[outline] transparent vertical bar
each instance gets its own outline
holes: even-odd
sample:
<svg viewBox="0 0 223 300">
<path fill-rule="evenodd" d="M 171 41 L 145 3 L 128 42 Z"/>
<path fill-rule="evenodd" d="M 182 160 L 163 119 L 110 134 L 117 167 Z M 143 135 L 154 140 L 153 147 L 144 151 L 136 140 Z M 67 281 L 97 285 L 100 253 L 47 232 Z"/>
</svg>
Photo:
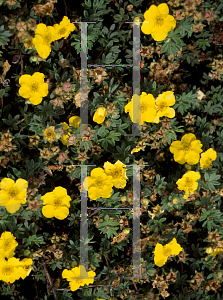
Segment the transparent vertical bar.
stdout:
<svg viewBox="0 0 223 300">
<path fill-rule="evenodd" d="M 92 277 L 88 277 L 88 230 L 87 209 L 87 191 L 84 189 L 83 184 L 84 179 L 87 177 L 87 166 L 97 166 L 95 165 L 74 165 L 81 167 L 81 190 L 80 194 L 81 202 L 81 212 L 80 233 L 80 266 L 84 266 L 80 268 L 80 277 L 83 279 L 89 279 Z"/>
<path fill-rule="evenodd" d="M 133 22 L 133 119 L 132 130 L 132 134 L 126 134 L 126 136 L 141 136 L 141 112 L 140 93 L 141 92 L 140 85 L 140 65 L 141 61 L 140 44 L 140 23 L 136 22 Z"/>
<path fill-rule="evenodd" d="M 133 263 L 133 277 L 125 277 L 125 279 L 143 279 L 145 278 L 141 278 L 141 251 L 140 230 L 140 217 L 141 213 L 140 200 L 141 197 L 140 192 L 141 188 L 140 183 L 140 165 L 133 165 L 133 238 L 132 243 L 133 255 L 132 259 Z M 145 166 L 150 166 L 148 165 L 142 165 Z"/>
<path fill-rule="evenodd" d="M 87 55 L 88 51 L 87 46 L 87 22 L 80 22 L 81 26 L 81 50 L 80 54 L 81 58 L 81 68 L 80 89 L 80 117 L 81 121 L 80 126 L 80 135 L 87 135 L 88 131 L 88 91 L 87 86 L 88 88 L 87 69 Z"/>
</svg>

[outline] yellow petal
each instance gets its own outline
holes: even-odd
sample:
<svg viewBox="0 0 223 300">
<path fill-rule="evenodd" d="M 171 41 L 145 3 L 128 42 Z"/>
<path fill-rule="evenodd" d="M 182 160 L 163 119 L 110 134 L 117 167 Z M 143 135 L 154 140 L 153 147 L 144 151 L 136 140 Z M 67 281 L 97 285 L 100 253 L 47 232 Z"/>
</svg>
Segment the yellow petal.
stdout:
<svg viewBox="0 0 223 300">
<path fill-rule="evenodd" d="M 153 20 L 156 14 L 157 15 L 159 13 L 158 8 L 157 6 L 153 5 L 151 5 L 149 9 L 144 13 L 144 16 L 145 20 L 149 20 L 149 22 L 152 18 Z"/>
<path fill-rule="evenodd" d="M 164 19 L 163 27 L 165 27 L 165 28 L 168 32 L 173 30 L 176 26 L 176 21 L 173 16 L 169 15 Z"/>
<path fill-rule="evenodd" d="M 39 93 L 41 92 L 35 92 L 29 99 L 29 100 L 32 104 L 37 105 L 41 103 L 43 98 L 41 94 Z"/>
<path fill-rule="evenodd" d="M 152 37 L 155 41 L 162 41 L 167 37 L 168 33 L 168 31 L 167 30 L 162 28 L 163 27 L 157 27 L 157 26 L 153 28 L 153 32 L 151 33 Z"/>
<path fill-rule="evenodd" d="M 32 94 L 30 87 L 26 85 L 25 86 L 23 85 L 24 86 L 20 87 L 19 91 L 19 95 L 24 98 L 30 98 Z"/>
<path fill-rule="evenodd" d="M 141 27 L 141 31 L 145 34 L 151 34 L 152 30 L 154 26 L 154 21 L 152 20 L 146 21 L 148 20 L 144 21 Z"/>
<path fill-rule="evenodd" d="M 39 83 L 42 82 L 40 83 L 44 82 L 45 75 L 44 74 L 39 72 L 35 72 L 32 76 L 32 81 L 34 81 Z"/>
<path fill-rule="evenodd" d="M 51 218 L 54 217 L 54 206 L 52 205 L 45 205 L 47 206 L 43 206 L 42 210 L 42 214 L 47 218 Z"/>
<path fill-rule="evenodd" d="M 53 214 L 55 214 L 55 218 L 60 219 L 58 220 L 62 220 L 66 218 L 69 214 L 69 209 L 65 206 L 60 207 L 59 209 L 55 209 L 55 213 Z"/>
<path fill-rule="evenodd" d="M 31 81 L 31 75 L 25 74 L 23 75 L 19 78 L 19 84 L 22 85 L 28 85 L 28 87 Z"/>
<path fill-rule="evenodd" d="M 166 3 L 162 3 L 158 5 L 158 10 L 161 15 L 162 13 L 162 17 L 166 17 L 169 13 L 169 9 L 167 4 Z"/>
</svg>

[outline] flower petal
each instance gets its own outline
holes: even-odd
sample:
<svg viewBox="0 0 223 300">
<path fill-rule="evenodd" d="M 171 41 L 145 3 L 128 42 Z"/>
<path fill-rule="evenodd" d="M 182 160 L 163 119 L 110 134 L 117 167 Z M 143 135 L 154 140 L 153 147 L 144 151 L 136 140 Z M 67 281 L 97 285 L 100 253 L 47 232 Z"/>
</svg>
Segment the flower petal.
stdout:
<svg viewBox="0 0 223 300">
<path fill-rule="evenodd" d="M 44 82 L 45 75 L 44 74 L 39 72 L 35 72 L 32 76 L 32 81 L 34 81 L 40 83 Z"/>
<path fill-rule="evenodd" d="M 152 20 L 146 21 L 148 20 L 144 21 L 141 27 L 141 31 L 145 34 L 151 34 L 152 30 L 154 26 L 154 21 Z"/>
<path fill-rule="evenodd" d="M 37 92 L 33 93 L 33 94 L 29 99 L 29 100 L 32 104 L 37 105 L 41 103 L 43 98 L 40 92 Z"/>
<path fill-rule="evenodd" d="M 51 218 L 55 216 L 54 211 L 54 206 L 52 205 L 45 205 L 47 206 L 43 206 L 42 209 L 42 214 L 47 218 Z"/>
<path fill-rule="evenodd" d="M 169 13 L 169 9 L 167 4 L 166 3 L 162 3 L 160 4 L 159 4 L 157 8 L 160 14 L 162 14 L 162 17 L 166 17 Z"/>
<path fill-rule="evenodd" d="M 169 15 L 164 19 L 164 21 L 163 25 L 168 32 L 173 30 L 176 26 L 176 21 L 173 16 Z"/>
<path fill-rule="evenodd" d="M 32 79 L 31 75 L 25 74 L 23 75 L 19 78 L 19 84 L 22 85 L 29 85 L 31 81 L 31 77 Z"/>
<path fill-rule="evenodd" d="M 154 19 L 155 15 L 157 15 L 159 13 L 158 8 L 157 6 L 153 5 L 151 5 L 149 9 L 144 13 L 144 18 L 145 20 L 149 20 L 149 21 L 153 19 Z"/>
</svg>

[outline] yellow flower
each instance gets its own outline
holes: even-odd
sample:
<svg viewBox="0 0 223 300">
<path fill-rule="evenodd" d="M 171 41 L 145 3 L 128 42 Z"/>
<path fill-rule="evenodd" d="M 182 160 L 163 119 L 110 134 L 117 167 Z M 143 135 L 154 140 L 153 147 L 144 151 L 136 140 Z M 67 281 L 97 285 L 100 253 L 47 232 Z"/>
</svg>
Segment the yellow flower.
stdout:
<svg viewBox="0 0 223 300">
<path fill-rule="evenodd" d="M 31 103 L 35 105 L 37 105 L 41 103 L 43 98 L 44 97 L 48 95 L 48 84 L 44 82 L 44 74 L 39 72 L 35 72 L 32 76 L 27 74 L 23 75 L 19 78 L 19 83 L 21 86 L 19 90 L 19 95 L 24 98 L 28 98 Z"/>
<path fill-rule="evenodd" d="M 198 186 L 198 182 L 195 181 L 201 178 L 199 172 L 189 171 L 188 172 L 184 174 L 182 178 L 177 181 L 176 184 L 178 185 L 178 189 L 180 190 L 184 190 L 185 192 L 185 194 L 183 198 L 186 199 L 189 197 L 189 193 L 193 194 L 196 190 Z"/>
<path fill-rule="evenodd" d="M 48 140 L 51 144 L 52 143 L 54 139 L 55 136 L 56 138 L 56 132 L 54 132 L 54 126 L 50 126 L 50 127 L 45 129 L 44 132 L 44 136 L 43 134 L 44 139 Z"/>
<path fill-rule="evenodd" d="M 27 181 L 23 179 L 17 179 L 16 182 L 10 178 L 3 178 L 0 184 L 0 190 L 1 188 L 0 195 L 0 206 L 5 206 L 7 211 L 11 213 L 14 213 L 20 209 L 21 204 L 25 204 L 26 202 L 26 197 L 28 185 Z"/>
<path fill-rule="evenodd" d="M 144 18 L 145 20 L 142 25 L 141 29 L 143 33 L 147 34 L 151 34 L 153 39 L 156 41 L 160 41 L 164 40 L 167 36 L 169 31 L 173 30 L 176 26 L 176 21 L 173 16 L 169 15 L 169 9 L 166 3 L 162 3 L 156 7 L 155 5 L 151 5 L 149 9 L 144 14 Z"/>
<path fill-rule="evenodd" d="M 182 137 L 181 141 L 175 141 L 171 143 L 170 148 L 170 152 L 174 154 L 174 160 L 179 163 L 183 164 L 187 162 L 189 165 L 193 165 L 198 163 L 199 161 L 200 155 L 199 155 L 202 151 L 201 147 L 203 146 L 199 140 L 196 140 L 196 136 L 194 134 L 190 133 L 186 134 Z"/>
<path fill-rule="evenodd" d="M 69 118 L 69 126 L 74 126 L 75 128 L 79 128 L 79 125 L 81 120 L 79 116 L 71 116 L 73 117 Z"/>
<path fill-rule="evenodd" d="M 12 257 L 7 260 L 0 260 L 0 280 L 2 280 L 6 282 L 7 284 L 8 282 L 13 283 L 16 279 L 17 281 L 20 277 L 21 271 L 22 273 L 21 263 L 18 258 Z"/>
<path fill-rule="evenodd" d="M 61 141 L 63 144 L 63 145 L 67 146 L 68 144 L 68 140 L 71 135 L 70 131 L 69 133 L 70 128 L 69 130 L 69 126 L 66 122 L 63 122 L 59 124 L 64 124 L 63 129 L 64 130 L 68 131 L 67 130 L 69 131 L 65 133 L 62 136 Z M 72 127 L 73 126 L 75 125 L 71 125 L 75 123 L 73 122 L 72 124 L 72 120 L 71 119 L 71 123 L 69 122 Z M 73 145 L 73 143 L 69 143 L 69 145 Z M 72 117 L 68 120 L 70 121 L 70 120 Z M 75 124 L 77 124 L 76 121 Z"/>
<path fill-rule="evenodd" d="M 32 266 L 33 260 L 30 258 L 24 258 L 24 259 L 20 261 L 20 277 L 23 279 L 29 275 L 32 269 L 31 264 Z"/>
<path fill-rule="evenodd" d="M 200 163 L 201 170 L 202 169 L 209 169 L 212 165 L 212 161 L 214 161 L 217 157 L 217 152 L 211 148 L 210 147 L 207 151 L 201 154 Z"/>
<path fill-rule="evenodd" d="M 153 208 L 153 213 L 150 213 L 152 212 L 148 210 L 148 212 L 151 216 L 153 220 L 155 216 L 164 212 L 164 210 L 161 211 L 161 206 L 157 205 L 154 207 Z"/>
<path fill-rule="evenodd" d="M 34 47 L 33 42 L 33 38 L 31 36 L 27 37 L 24 41 L 24 46 L 28 49 L 33 49 Z"/>
<path fill-rule="evenodd" d="M 4 258 L 8 258 L 13 257 L 15 253 L 15 249 L 18 245 L 18 243 L 12 233 L 8 231 L 6 231 L 2 233 L 0 240 L 0 248 L 2 252 Z"/>
<path fill-rule="evenodd" d="M 156 103 L 157 115 L 155 121 L 152 122 L 157 123 L 159 123 L 159 118 L 165 116 L 169 118 L 174 118 L 175 116 L 175 111 L 174 109 L 169 107 L 175 104 L 175 97 L 173 92 L 172 91 L 168 91 L 163 93 L 156 98 Z"/>
<path fill-rule="evenodd" d="M 139 99 L 138 100 L 139 96 L 135 94 L 134 94 L 131 100 L 125 107 L 125 113 L 129 112 L 130 117 L 133 123 L 139 123 L 138 120 L 133 119 L 133 99 L 134 97 L 134 102 L 139 100 L 140 101 L 141 107 L 140 121 L 140 125 L 143 125 L 144 122 L 153 122 L 155 119 L 157 114 L 155 106 L 155 99 L 152 94 L 148 94 L 148 95 L 144 92 L 143 91 Z M 140 106 L 138 106 L 139 112 L 140 110 Z"/>
<path fill-rule="evenodd" d="M 54 217 L 60 220 L 62 220 L 66 218 L 69 214 L 69 210 L 71 198 L 68 194 L 67 196 L 67 190 L 60 186 L 58 187 L 57 187 L 51 192 L 46 193 L 45 195 L 40 198 L 44 201 L 43 205 L 42 212 L 45 217 L 50 218 Z"/>
<path fill-rule="evenodd" d="M 183 249 L 177 242 L 175 238 L 173 238 L 173 240 L 169 243 L 164 246 L 158 243 L 157 244 L 155 248 L 154 255 L 154 262 L 157 266 L 161 267 L 165 264 L 167 260 L 170 255 L 178 255 Z"/>
<path fill-rule="evenodd" d="M 114 165 L 109 162 L 105 162 L 104 164 L 104 168 L 106 175 L 109 175 L 113 177 L 113 185 L 117 188 L 124 188 L 126 185 L 126 179 L 128 179 L 126 176 L 126 165 L 122 163 L 122 162 L 118 160 Z"/>
<path fill-rule="evenodd" d="M 46 26 L 45 24 L 41 23 L 39 24 L 38 24 L 35 32 L 35 36 L 33 39 L 33 43 L 39 55 L 40 56 L 45 59 L 50 55 L 51 49 L 51 42 L 52 42 L 56 39 L 55 36 L 55 30 L 53 26 Z"/>
<path fill-rule="evenodd" d="M 96 273 L 92 271 L 86 272 L 85 267 L 81 265 L 78 267 L 72 268 L 72 270 L 65 269 L 62 273 L 62 277 L 67 279 L 68 282 L 69 280 L 69 284 L 71 291 L 75 291 L 81 286 L 92 284 L 94 282 L 94 278 L 92 279 L 86 279 L 89 277 L 95 277 L 96 275 Z M 77 278 L 79 277 L 80 279 Z"/>
<path fill-rule="evenodd" d="M 70 21 L 67 16 L 64 16 L 62 21 L 58 24 L 56 24 L 54 25 L 55 33 L 55 39 L 57 40 L 63 38 L 67 38 L 71 32 L 75 30 L 75 26 L 72 22 L 71 24 Z"/>
<path fill-rule="evenodd" d="M 99 107 L 96 112 L 95 112 L 93 117 L 93 121 L 99 124 L 103 123 L 107 114 L 107 112 L 106 108 L 102 107 Z"/>
<path fill-rule="evenodd" d="M 218 247 L 209 255 L 215 256 L 220 254 L 223 253 L 223 248 Z"/>
<path fill-rule="evenodd" d="M 131 154 L 133 154 L 133 153 L 141 151 L 142 148 L 134 148 L 133 150 L 132 148 Z"/>
<path fill-rule="evenodd" d="M 107 176 L 105 172 L 102 168 L 96 168 L 91 171 L 91 176 L 87 176 L 84 180 L 83 185 L 84 189 L 88 191 L 88 195 L 90 199 L 95 200 L 101 197 L 106 198 L 110 198 L 112 194 L 113 180 L 112 176 Z"/>
</svg>

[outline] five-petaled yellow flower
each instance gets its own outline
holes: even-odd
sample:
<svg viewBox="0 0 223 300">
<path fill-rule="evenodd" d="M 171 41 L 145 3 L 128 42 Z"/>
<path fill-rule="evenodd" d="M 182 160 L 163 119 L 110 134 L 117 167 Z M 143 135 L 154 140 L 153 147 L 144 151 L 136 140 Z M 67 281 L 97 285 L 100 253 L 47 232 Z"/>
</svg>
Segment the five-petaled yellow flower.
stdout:
<svg viewBox="0 0 223 300">
<path fill-rule="evenodd" d="M 23 179 L 17 179 L 16 182 L 13 179 L 9 178 L 3 178 L 0 184 L 0 190 L 1 188 L 0 195 L 0 206 L 5 206 L 6 210 L 11 213 L 14 213 L 20 209 L 21 204 L 25 204 L 26 202 L 26 197 L 28 185 L 27 181 Z"/>
<path fill-rule="evenodd" d="M 44 74 L 39 72 L 35 72 L 32 76 L 27 74 L 23 75 L 19 78 L 19 83 L 21 86 L 19 90 L 19 95 L 24 98 L 28 98 L 31 103 L 35 105 L 37 105 L 41 103 L 43 98 L 44 97 L 48 95 L 48 84 L 44 82 L 44 78 L 45 76 Z"/>
<path fill-rule="evenodd" d="M 54 217 L 60 220 L 62 220 L 66 218 L 69 214 L 69 210 L 71 198 L 68 194 L 67 196 L 67 191 L 64 187 L 58 186 L 51 192 L 46 193 L 45 195 L 41 197 L 41 200 L 43 200 L 43 205 L 42 211 L 43 215 L 47 218 L 51 218 Z"/>
<path fill-rule="evenodd" d="M 86 272 L 85 267 L 81 265 L 78 267 L 72 268 L 72 270 L 64 269 L 62 273 L 62 277 L 67 279 L 68 282 L 69 280 L 69 284 L 71 291 L 75 291 L 81 286 L 92 284 L 94 282 L 94 278 L 91 278 L 96 276 L 96 273 L 93 271 Z M 88 278 L 89 276 L 89 280 Z"/>
<path fill-rule="evenodd" d="M 52 143 L 54 139 L 55 136 L 56 138 L 56 132 L 54 130 L 55 127 L 54 126 L 50 126 L 50 127 L 45 129 L 44 132 L 44 136 L 43 134 L 44 139 L 48 140 L 51 144 Z"/>
<path fill-rule="evenodd" d="M 41 23 L 39 24 L 38 24 L 35 32 L 35 36 L 32 41 L 39 55 L 40 56 L 44 59 L 45 59 L 50 55 L 51 49 L 51 43 L 56 40 L 55 32 L 55 28 L 52 26 L 46 26 L 45 24 Z"/>
<path fill-rule="evenodd" d="M 106 108 L 103 107 L 99 107 L 94 114 L 93 119 L 93 121 L 99 124 L 103 123 L 107 114 L 107 112 Z"/>
<path fill-rule="evenodd" d="M 84 189 L 88 191 L 88 195 L 90 199 L 95 200 L 101 197 L 106 198 L 110 198 L 112 194 L 113 180 L 112 176 L 107 176 L 105 172 L 102 168 L 96 168 L 91 171 L 91 176 L 87 176 L 84 180 L 83 185 Z"/>
<path fill-rule="evenodd" d="M 209 149 L 205 152 L 201 154 L 200 163 L 201 170 L 202 169 L 207 169 L 211 168 L 212 164 L 212 160 L 213 161 L 217 158 L 217 154 L 216 151 L 211 148 Z"/>
<path fill-rule="evenodd" d="M 138 95 L 134 94 L 131 100 L 125 107 L 125 113 L 129 112 L 130 117 L 133 123 L 140 123 L 141 126 L 145 122 L 153 122 L 156 117 L 157 114 L 155 106 L 155 99 L 152 94 L 148 94 L 148 95 L 144 92 L 143 91 L 140 97 Z M 135 113 L 135 108 L 133 108 L 133 100 L 134 102 L 134 107 L 136 102 L 137 109 L 138 107 L 137 115 L 133 116 L 133 110 Z M 140 112 L 140 105 L 138 104 L 141 104 L 141 115 Z"/>
<path fill-rule="evenodd" d="M 55 30 L 55 39 L 57 40 L 63 38 L 67 38 L 71 32 L 75 30 L 75 26 L 72 22 L 71 24 L 70 21 L 67 16 L 64 16 L 62 21 L 58 24 L 56 24 L 53 26 Z"/>
<path fill-rule="evenodd" d="M 196 191 L 198 184 L 197 180 L 200 179 L 200 175 L 199 172 L 189 171 L 188 172 L 184 174 L 182 178 L 177 181 L 176 184 L 178 185 L 178 189 L 180 190 L 184 190 L 185 192 L 184 199 L 188 199 L 189 195 L 190 194 L 188 193 L 193 194 L 195 190 Z"/>
<path fill-rule="evenodd" d="M 173 30 L 176 26 L 176 21 L 173 16 L 169 15 L 169 9 L 166 3 L 162 3 L 156 7 L 155 5 L 151 5 L 149 9 L 144 14 L 144 18 L 145 20 L 142 25 L 141 29 L 143 33 L 147 34 L 151 34 L 153 39 L 156 41 L 160 41 L 164 40 L 167 36 L 169 31 Z"/>
<path fill-rule="evenodd" d="M 104 169 L 106 174 L 112 176 L 113 178 L 113 185 L 117 188 L 124 188 L 126 185 L 126 179 L 128 179 L 126 176 L 126 165 L 122 163 L 122 162 L 118 160 L 114 165 L 109 162 L 105 162 L 104 165 Z"/>
<path fill-rule="evenodd" d="M 159 123 L 159 118 L 165 116 L 169 118 L 174 118 L 175 116 L 175 111 L 174 109 L 169 107 L 175 104 L 175 99 L 174 92 L 170 91 L 166 91 L 158 96 L 156 99 L 156 103 L 157 115 L 154 121 L 152 122 L 157 123 Z"/>
<path fill-rule="evenodd" d="M 203 146 L 199 140 L 196 140 L 196 136 L 194 134 L 190 133 L 186 134 L 182 137 L 181 141 L 175 141 L 171 143 L 170 148 L 170 152 L 174 154 L 174 160 L 179 163 L 182 164 L 186 163 L 190 165 L 193 165 L 198 163 L 199 162 L 200 154 L 202 151 L 201 147 Z"/>
<path fill-rule="evenodd" d="M 154 262 L 158 267 L 162 267 L 167 261 L 168 257 L 171 255 L 177 255 L 184 249 L 177 243 L 176 238 L 173 238 L 173 240 L 164 246 L 158 243 L 156 245 L 154 252 Z"/>
</svg>

